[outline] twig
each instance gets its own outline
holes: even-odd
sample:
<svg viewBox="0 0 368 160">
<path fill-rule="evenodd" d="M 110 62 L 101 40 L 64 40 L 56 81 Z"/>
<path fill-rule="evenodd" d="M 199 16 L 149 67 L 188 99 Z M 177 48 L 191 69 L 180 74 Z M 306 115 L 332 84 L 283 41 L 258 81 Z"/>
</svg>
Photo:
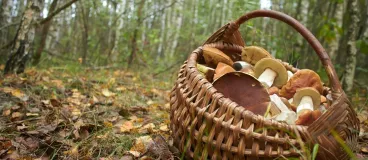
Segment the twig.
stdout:
<svg viewBox="0 0 368 160">
<path fill-rule="evenodd" d="M 79 0 L 71 0 L 71 1 L 65 4 L 59 8 L 54 11 L 54 12 L 50 14 L 45 18 L 43 19 L 39 22 L 37 23 L 39 24 L 43 24 L 50 20 L 56 15 L 60 12 L 68 7 L 77 1 Z"/>
</svg>

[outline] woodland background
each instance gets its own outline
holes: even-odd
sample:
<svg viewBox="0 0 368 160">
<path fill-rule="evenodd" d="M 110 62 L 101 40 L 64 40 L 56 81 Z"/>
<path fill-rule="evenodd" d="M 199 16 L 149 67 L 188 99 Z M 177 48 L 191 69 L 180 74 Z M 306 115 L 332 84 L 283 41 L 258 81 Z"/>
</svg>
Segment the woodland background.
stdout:
<svg viewBox="0 0 368 160">
<path fill-rule="evenodd" d="M 18 137 L 17 143 L 26 142 L 31 137 L 30 144 L 40 139 L 36 149 L 29 152 L 39 156 L 42 149 L 41 140 L 45 140 L 45 136 L 23 136 L 24 132 L 38 130 L 36 126 L 19 129 L 20 124 L 27 126 L 33 123 L 23 123 L 28 118 L 24 114 L 30 112 L 29 105 L 34 108 L 41 107 L 39 116 L 43 116 L 44 111 L 58 111 L 46 107 L 62 106 L 68 108 L 72 117 L 76 115 L 85 122 L 81 124 L 78 118 L 64 123 L 65 127 L 63 131 L 73 137 L 71 142 L 60 142 L 51 151 L 47 146 L 42 155 L 53 155 L 53 157 L 74 156 L 71 152 L 84 153 L 81 155 L 104 156 L 114 155 L 130 149 L 133 139 L 143 134 L 127 135 L 124 126 L 129 122 L 136 124 L 147 115 L 146 111 L 152 107 L 161 109 L 167 107 L 167 93 L 171 89 L 179 68 L 191 51 L 198 47 L 219 28 L 247 12 L 258 9 L 270 9 L 283 12 L 297 19 L 309 29 L 320 41 L 329 54 L 344 87 L 359 113 L 363 112 L 363 121 L 367 120 L 365 108 L 367 104 L 368 74 L 368 0 L 211 0 L 49 0 L 0 0 L 0 79 L 1 84 L 0 97 L 0 109 L 3 113 L 2 119 L 7 121 L 5 126 L 0 126 L 0 141 L 3 136 L 4 140 Z M 239 29 L 247 45 L 255 45 L 263 47 L 275 57 L 288 62 L 299 68 L 309 68 L 318 72 L 324 81 L 328 81 L 322 65 L 313 50 L 299 34 L 284 23 L 266 18 L 260 18 L 248 22 Z M 93 136 L 101 136 L 101 129 L 95 126 L 119 126 L 124 136 L 111 135 L 110 139 L 118 138 L 123 144 L 130 140 L 130 145 L 117 149 L 118 143 L 111 143 L 103 149 L 96 147 L 91 139 L 83 139 L 80 135 L 86 131 Z M 119 115 L 98 120 L 87 124 L 91 117 L 83 117 L 86 111 L 79 108 L 82 104 L 109 106 L 105 113 L 118 111 Z M 166 131 L 162 124 L 169 123 L 162 117 L 152 123 L 157 130 L 161 129 Z M 61 135 L 60 126 L 54 126 L 46 133 Z M 46 127 L 58 117 L 53 117 L 51 122 L 37 121 Z M 140 127 L 127 129 L 129 131 L 143 128 L 150 123 L 145 122 Z M 9 134 L 12 127 L 17 130 L 18 134 Z M 4 76 L 3 73 L 17 73 L 20 75 Z M 137 111 L 143 113 L 137 118 L 132 117 Z M 77 108 L 80 114 L 74 112 Z M 77 137 L 74 132 L 80 133 Z M 95 109 L 89 109 L 94 113 Z M 16 123 L 22 119 L 22 123 Z"/>
</svg>

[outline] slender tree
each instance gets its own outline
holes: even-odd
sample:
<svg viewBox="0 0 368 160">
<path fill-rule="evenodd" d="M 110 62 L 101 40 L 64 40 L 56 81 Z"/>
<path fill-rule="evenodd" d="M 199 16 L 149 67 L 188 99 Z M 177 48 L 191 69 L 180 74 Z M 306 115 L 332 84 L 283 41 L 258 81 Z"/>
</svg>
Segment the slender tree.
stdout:
<svg viewBox="0 0 368 160">
<path fill-rule="evenodd" d="M 46 43 L 47 36 L 49 31 L 49 29 L 52 23 L 52 20 L 48 20 L 50 21 L 45 22 L 42 27 L 40 40 L 38 41 L 38 45 L 39 45 L 34 55 L 33 64 L 36 65 L 40 62 L 41 55 L 43 50 L 44 50 Z M 48 11 L 48 16 L 49 16 L 55 11 L 58 1 L 59 0 L 53 0 Z"/>
<path fill-rule="evenodd" d="M 345 91 L 349 92 L 352 90 L 353 86 L 354 74 L 355 76 L 356 60 L 357 51 L 356 44 L 356 40 L 358 31 L 359 19 L 359 11 L 358 0 L 349 0 L 348 4 L 350 5 L 349 10 L 348 10 L 350 18 L 350 22 L 347 29 L 348 29 L 347 46 L 347 61 L 345 66 L 344 79 L 344 87 Z"/>
<path fill-rule="evenodd" d="M 27 7 L 24 13 L 20 24 L 15 38 L 14 41 L 13 46 L 10 53 L 10 56 L 7 62 L 4 70 L 4 74 L 13 73 L 21 73 L 24 71 L 26 63 L 30 54 L 31 48 L 31 44 L 34 38 L 35 30 L 34 26 L 32 25 L 32 21 L 33 23 L 35 17 L 39 14 L 40 10 L 40 1 L 38 0 L 29 0 L 27 6 Z"/>
</svg>

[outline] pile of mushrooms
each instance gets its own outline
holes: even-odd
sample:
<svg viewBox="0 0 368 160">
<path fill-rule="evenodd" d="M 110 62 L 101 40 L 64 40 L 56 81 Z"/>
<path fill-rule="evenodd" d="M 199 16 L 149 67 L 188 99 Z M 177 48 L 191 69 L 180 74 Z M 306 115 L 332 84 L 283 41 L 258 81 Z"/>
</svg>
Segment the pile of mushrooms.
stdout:
<svg viewBox="0 0 368 160">
<path fill-rule="evenodd" d="M 256 46 L 248 46 L 243 48 L 241 53 L 232 53 L 224 52 L 219 49 L 205 46 L 203 49 L 203 55 L 197 64 L 197 68 L 209 82 L 213 83 L 213 86 L 226 97 L 255 114 L 284 123 L 308 126 L 318 119 L 328 108 L 331 102 L 330 93 L 324 93 L 323 84 L 318 74 L 311 70 L 307 69 L 298 70 L 294 73 L 288 70 L 281 61 L 274 58 L 263 48 Z M 232 56 L 235 54 L 241 54 L 241 56 Z M 233 57 L 242 57 L 237 59 Z"/>
</svg>

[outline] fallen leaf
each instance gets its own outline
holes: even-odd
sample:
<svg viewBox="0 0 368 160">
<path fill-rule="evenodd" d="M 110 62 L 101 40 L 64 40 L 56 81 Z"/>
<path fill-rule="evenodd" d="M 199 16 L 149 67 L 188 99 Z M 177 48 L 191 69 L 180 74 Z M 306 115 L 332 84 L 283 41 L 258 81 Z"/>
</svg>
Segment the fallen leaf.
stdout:
<svg viewBox="0 0 368 160">
<path fill-rule="evenodd" d="M 102 90 L 102 94 L 106 97 L 110 97 L 115 95 L 116 94 L 110 91 L 106 88 Z"/>
<path fill-rule="evenodd" d="M 130 150 L 131 151 L 136 151 L 140 153 L 142 153 L 146 152 L 148 147 L 153 141 L 151 137 L 149 136 L 141 136 L 143 137 L 138 137 L 135 141 L 134 145 L 133 146 Z"/>
<path fill-rule="evenodd" d="M 121 127 L 120 125 L 120 132 L 125 133 L 125 132 L 129 132 L 130 131 L 134 128 L 133 123 L 132 121 L 127 121 L 123 123 Z"/>
<path fill-rule="evenodd" d="M 168 126 L 166 124 L 162 124 L 164 125 L 161 125 L 159 129 L 164 132 L 168 132 L 169 130 Z"/>
<path fill-rule="evenodd" d="M 15 112 L 13 113 L 12 114 L 12 118 L 20 118 L 24 116 L 24 114 L 19 112 Z"/>
<path fill-rule="evenodd" d="M 368 147 L 362 147 L 361 150 L 363 153 L 367 154 L 368 152 Z"/>
<path fill-rule="evenodd" d="M 154 131 L 155 125 L 152 123 L 148 123 L 150 124 L 147 124 L 142 127 L 138 130 L 139 133 L 144 134 L 149 133 L 153 133 Z"/>
<path fill-rule="evenodd" d="M 61 105 L 61 103 L 56 99 L 50 99 L 51 105 L 54 107 L 60 107 Z"/>
<path fill-rule="evenodd" d="M 9 109 L 5 110 L 4 110 L 2 115 L 5 116 L 9 116 L 11 114 L 11 110 Z"/>
<path fill-rule="evenodd" d="M 127 89 L 127 88 L 123 86 L 120 86 L 115 89 L 117 91 L 123 92 L 121 91 L 126 91 Z"/>
</svg>

